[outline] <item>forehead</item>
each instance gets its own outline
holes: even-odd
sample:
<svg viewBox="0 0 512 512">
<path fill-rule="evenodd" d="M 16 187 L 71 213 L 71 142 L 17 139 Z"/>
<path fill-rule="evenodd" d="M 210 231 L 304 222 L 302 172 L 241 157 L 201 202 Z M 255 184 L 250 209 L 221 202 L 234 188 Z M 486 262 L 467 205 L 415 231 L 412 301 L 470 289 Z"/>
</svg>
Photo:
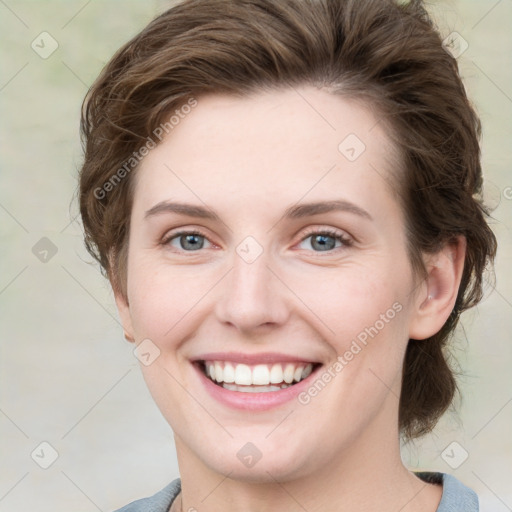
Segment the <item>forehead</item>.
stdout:
<svg viewBox="0 0 512 512">
<path fill-rule="evenodd" d="M 395 149 L 389 141 L 371 108 L 353 100 L 311 87 L 303 87 L 258 93 L 242 98 L 228 95 L 212 94 L 198 97 L 196 106 L 180 117 L 163 141 L 144 158 L 137 172 L 134 205 L 148 207 L 157 202 L 175 197 L 195 202 L 218 203 L 219 199 L 237 207 L 240 213 L 254 213 L 254 207 L 268 208 L 270 202 L 282 204 L 283 208 L 299 201 L 306 196 L 308 200 L 337 199 L 349 195 L 370 206 L 372 194 L 392 196 L 392 175 L 396 169 Z"/>
</svg>

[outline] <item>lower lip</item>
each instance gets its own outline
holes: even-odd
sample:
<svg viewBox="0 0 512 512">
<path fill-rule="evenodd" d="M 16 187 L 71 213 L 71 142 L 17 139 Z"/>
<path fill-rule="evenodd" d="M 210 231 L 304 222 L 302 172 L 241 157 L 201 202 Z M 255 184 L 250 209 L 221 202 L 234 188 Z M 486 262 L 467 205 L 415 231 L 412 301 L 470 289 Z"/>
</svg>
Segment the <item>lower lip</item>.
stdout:
<svg viewBox="0 0 512 512">
<path fill-rule="evenodd" d="M 273 391 L 256 393 L 248 393 L 229 390 L 215 383 L 205 375 L 198 364 L 193 365 L 208 393 L 219 402 L 229 407 L 242 410 L 259 411 L 265 411 L 279 406 L 285 403 L 296 399 L 299 394 L 308 388 L 312 379 L 317 373 L 321 366 L 317 368 L 305 379 L 291 386 L 277 391 Z"/>
</svg>

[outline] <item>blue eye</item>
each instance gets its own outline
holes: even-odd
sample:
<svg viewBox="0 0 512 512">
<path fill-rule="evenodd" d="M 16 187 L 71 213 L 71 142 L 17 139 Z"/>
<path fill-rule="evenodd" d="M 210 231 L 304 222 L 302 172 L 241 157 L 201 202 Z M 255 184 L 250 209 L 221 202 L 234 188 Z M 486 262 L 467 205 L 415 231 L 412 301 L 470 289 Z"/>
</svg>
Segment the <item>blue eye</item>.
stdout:
<svg viewBox="0 0 512 512">
<path fill-rule="evenodd" d="M 353 241 L 342 232 L 327 229 L 327 230 L 310 231 L 307 235 L 302 238 L 301 243 L 304 243 L 306 240 L 311 239 L 311 246 L 315 252 L 331 252 L 336 249 L 350 246 Z M 205 247 L 205 241 L 211 244 L 204 233 L 195 230 L 189 231 L 182 231 L 174 233 L 167 237 L 162 241 L 162 245 L 169 245 L 178 251 L 191 252 L 199 251 Z M 336 242 L 340 243 L 336 247 Z M 174 244 L 175 240 L 178 245 Z"/>
<path fill-rule="evenodd" d="M 311 232 L 301 240 L 301 243 L 311 238 L 311 246 L 319 250 L 314 252 L 326 252 L 343 247 L 351 246 L 351 240 L 344 235 L 343 233 L 331 230 L 324 230 L 322 231 L 315 231 Z M 340 245 L 336 248 L 336 241 L 340 241 Z"/>
<path fill-rule="evenodd" d="M 207 240 L 205 235 L 198 231 L 183 231 L 174 234 L 163 241 L 163 245 L 170 245 L 178 249 L 188 252 L 196 251 L 204 248 L 204 240 Z M 179 242 L 179 247 L 177 247 L 170 242 L 176 240 Z"/>
</svg>

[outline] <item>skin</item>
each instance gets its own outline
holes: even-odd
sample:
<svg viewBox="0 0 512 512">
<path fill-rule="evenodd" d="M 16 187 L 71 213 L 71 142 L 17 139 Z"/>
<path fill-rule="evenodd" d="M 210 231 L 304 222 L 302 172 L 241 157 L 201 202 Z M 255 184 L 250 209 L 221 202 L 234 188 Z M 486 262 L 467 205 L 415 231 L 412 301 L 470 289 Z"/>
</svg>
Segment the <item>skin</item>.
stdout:
<svg viewBox="0 0 512 512">
<path fill-rule="evenodd" d="M 174 432 L 182 485 L 182 510 L 263 512 L 273 510 L 299 511 L 436 512 L 442 488 L 422 482 L 402 465 L 399 446 L 398 413 L 402 362 L 409 337 L 419 341 L 439 331 L 453 308 L 461 276 L 465 247 L 464 238 L 425 259 L 429 277 L 423 281 L 413 274 L 407 254 L 403 213 L 391 186 L 398 158 L 373 112 L 352 100 L 313 87 L 258 93 L 244 99 L 221 95 L 201 96 L 197 105 L 143 161 L 137 172 L 131 219 L 126 298 L 117 293 L 116 300 L 126 335 L 137 343 L 149 338 L 161 352 L 152 364 L 141 367 L 150 392 Z M 207 394 L 189 359 L 211 351 L 232 351 L 253 354 L 271 351 L 300 356 L 329 366 L 348 349 L 354 338 L 398 302 L 402 310 L 305 406 L 295 400 L 268 411 L 250 412 L 230 409 Z M 331 200 L 348 200 L 371 215 L 371 220 L 350 211 L 337 211 L 291 220 L 282 217 L 286 209 L 295 204 Z M 195 218 L 168 212 L 145 217 L 146 212 L 161 201 L 179 201 L 207 207 L 218 213 L 221 221 Z M 363 141 L 367 149 L 352 163 L 337 148 L 349 133 Z M 263 253 L 249 265 L 235 249 L 249 235 L 262 247 Z M 249 441 L 263 454 L 257 464 L 248 469 L 239 460 L 236 453 Z M 180 236 L 161 242 L 181 229 L 202 231 L 206 237 L 194 241 L 202 248 L 193 251 Z M 340 232 L 349 244 L 328 237 L 329 249 L 323 251 L 310 231 L 319 232 L 327 228 Z"/>
</svg>

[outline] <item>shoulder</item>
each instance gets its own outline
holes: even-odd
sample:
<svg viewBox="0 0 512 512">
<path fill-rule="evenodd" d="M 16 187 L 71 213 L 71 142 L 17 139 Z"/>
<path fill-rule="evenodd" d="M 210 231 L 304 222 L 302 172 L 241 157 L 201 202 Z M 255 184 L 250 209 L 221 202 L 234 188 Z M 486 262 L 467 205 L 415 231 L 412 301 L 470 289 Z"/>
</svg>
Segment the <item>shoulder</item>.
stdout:
<svg viewBox="0 0 512 512">
<path fill-rule="evenodd" d="M 179 478 L 174 480 L 164 488 L 152 496 L 135 501 L 115 511 L 116 512 L 167 512 L 176 496 L 178 495 L 181 489 L 181 482 Z"/>
<path fill-rule="evenodd" d="M 453 476 L 445 473 L 427 472 L 416 472 L 415 474 L 424 481 L 431 483 L 438 483 L 443 485 L 442 497 L 438 507 L 437 512 L 479 512 L 479 503 L 476 493 Z"/>
</svg>

